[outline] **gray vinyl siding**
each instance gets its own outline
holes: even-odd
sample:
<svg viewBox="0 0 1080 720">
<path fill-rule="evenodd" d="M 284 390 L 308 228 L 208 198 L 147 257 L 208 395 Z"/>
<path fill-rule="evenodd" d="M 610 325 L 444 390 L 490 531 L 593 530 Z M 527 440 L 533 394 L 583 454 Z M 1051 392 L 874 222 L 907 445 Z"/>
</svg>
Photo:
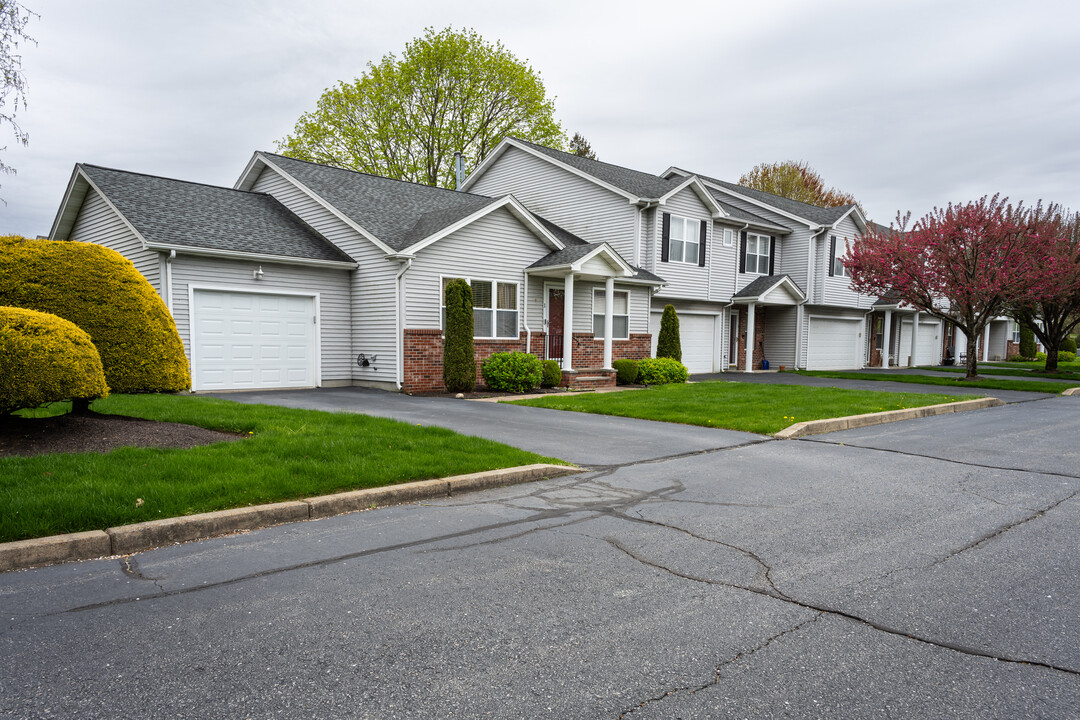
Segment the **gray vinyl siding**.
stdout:
<svg viewBox="0 0 1080 720">
<path fill-rule="evenodd" d="M 629 334 L 649 333 L 649 324 L 650 293 L 648 288 L 634 285 L 623 286 L 616 281 L 614 285 L 615 291 L 628 292 Z M 593 324 L 593 303 L 594 291 L 598 289 L 602 291 L 606 288 L 603 283 L 575 282 L 574 312 L 573 325 L 574 332 L 583 333 L 592 333 L 594 329 Z"/>
<path fill-rule="evenodd" d="M 161 294 L 161 261 L 158 252 L 145 249 L 141 241 L 114 210 L 113 211 L 97 191 L 89 189 L 69 234 L 67 240 L 99 244 L 118 252 L 131 261 L 147 281 Z"/>
<path fill-rule="evenodd" d="M 809 263 L 809 247 L 812 235 L 809 229 L 805 227 L 798 227 L 789 235 L 778 237 L 777 243 L 780 248 L 775 269 L 776 274 L 788 274 L 804 293 L 809 293 L 808 283 Z"/>
<path fill-rule="evenodd" d="M 735 245 L 735 252 L 733 256 L 734 267 L 736 274 L 734 283 L 737 292 L 762 276 L 761 274 L 752 272 L 738 272 L 741 252 L 742 252 L 742 232 L 746 232 L 749 235 L 756 235 L 770 239 L 775 237 L 775 259 L 773 263 L 774 274 L 782 274 L 782 262 L 785 255 L 783 238 L 775 235 L 769 231 L 755 230 L 751 228 L 737 234 Z"/>
<path fill-rule="evenodd" d="M 511 146 L 498 158 L 470 188 L 470 192 L 493 196 L 512 194 L 532 211 L 587 241 L 593 243 L 608 242 L 627 262 L 634 263 L 635 208 L 630 205 L 627 198 L 553 164 Z"/>
<path fill-rule="evenodd" d="M 844 239 L 853 240 L 858 234 L 857 226 L 849 216 L 839 223 L 836 228 L 824 234 L 824 249 L 819 267 L 823 267 L 823 292 L 821 303 L 829 305 L 864 308 L 869 309 L 874 301 L 873 297 L 859 294 L 850 289 L 850 278 L 838 276 L 828 277 L 828 271 L 831 258 L 829 254 L 830 244 L 830 238 L 836 236 L 836 252 L 838 256 L 844 254 Z"/>
<path fill-rule="evenodd" d="M 771 368 L 777 368 L 781 365 L 793 368 L 796 364 L 797 332 L 798 308 L 793 306 L 770 306 L 762 309 L 766 312 L 764 352 Z"/>
<path fill-rule="evenodd" d="M 458 277 L 518 284 L 519 331 L 523 330 L 520 313 L 523 295 L 523 269 L 553 251 L 505 209 L 498 209 L 463 228 L 418 251 L 411 267 L 404 276 L 406 291 L 405 327 L 410 328 L 441 328 L 441 277 Z"/>
<path fill-rule="evenodd" d="M 799 339 L 800 343 L 799 358 L 797 363 L 798 367 L 805 367 L 809 334 L 807 330 L 808 325 L 807 318 L 812 316 L 862 319 L 864 321 L 860 328 L 860 346 L 861 366 L 866 366 L 866 351 L 869 323 L 867 312 L 851 309 L 818 305 L 804 305 L 804 319 L 802 331 L 802 335 Z"/>
<path fill-rule="evenodd" d="M 397 381 L 397 348 L 395 308 L 397 263 L 386 260 L 385 253 L 355 230 L 285 178 L 267 167 L 260 175 L 251 189 L 272 195 L 310 226 L 349 255 L 359 266 L 350 273 L 351 358 L 361 353 L 378 355 L 378 362 L 365 369 L 351 364 L 352 377 L 357 381 L 385 383 Z"/>
<path fill-rule="evenodd" d="M 723 253 L 718 253 L 714 240 L 715 235 L 711 215 L 692 190 L 685 189 L 669 199 L 654 215 L 653 237 L 662 238 L 663 215 L 667 213 L 671 215 L 705 222 L 708 229 L 706 244 L 706 267 L 699 267 L 697 258 L 691 263 L 671 261 L 662 263 L 662 242 L 653 242 L 651 250 L 656 273 L 668 282 L 658 293 L 660 298 L 703 300 L 710 300 L 711 276 L 716 262 Z"/>
<path fill-rule="evenodd" d="M 255 263 L 249 261 L 181 255 L 173 261 L 174 317 L 189 360 L 191 329 L 189 285 L 194 285 L 207 288 L 251 290 L 273 294 L 276 290 L 319 295 L 320 353 L 322 383 L 350 381 L 352 377 L 353 357 L 350 346 L 349 271 L 271 263 L 260 263 L 265 275 L 262 280 L 255 280 L 252 273 Z"/>
<path fill-rule="evenodd" d="M 711 235 L 709 290 L 709 299 L 724 302 L 729 301 L 736 290 L 736 281 L 738 274 L 738 262 L 739 242 L 741 226 L 714 222 Z M 725 229 L 731 231 L 732 241 L 731 246 L 724 246 L 723 242 Z"/>
</svg>

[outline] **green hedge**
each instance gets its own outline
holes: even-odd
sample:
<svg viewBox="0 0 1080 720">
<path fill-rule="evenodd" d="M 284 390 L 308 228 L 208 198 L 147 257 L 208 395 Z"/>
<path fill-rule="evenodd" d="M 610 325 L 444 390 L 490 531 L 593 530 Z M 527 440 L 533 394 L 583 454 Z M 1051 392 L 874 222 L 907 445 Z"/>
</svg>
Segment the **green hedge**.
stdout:
<svg viewBox="0 0 1080 720">
<path fill-rule="evenodd" d="M 679 361 L 669 358 L 648 358 L 638 361 L 638 382 L 647 385 L 656 385 L 674 383 L 685 383 L 689 375 L 687 368 Z"/>
<path fill-rule="evenodd" d="M 173 319 L 159 295 L 129 261 L 113 250 L 91 243 L 36 240 L 10 236 L 0 238 L 0 304 L 54 314 L 75 324 L 89 335 L 100 356 L 106 380 L 111 390 L 118 393 L 183 391 L 191 387 L 188 363 Z"/>
<path fill-rule="evenodd" d="M 1076 341 L 1073 337 L 1069 336 L 1060 344 L 1059 351 L 1070 352 L 1075 354 L 1077 351 L 1077 346 Z"/>
<path fill-rule="evenodd" d="M 560 364 L 557 361 L 548 359 L 542 362 L 542 373 L 541 386 L 546 388 L 557 387 L 561 383 L 562 377 L 562 372 Z"/>
<path fill-rule="evenodd" d="M 1019 342 L 1019 354 L 1025 358 L 1030 359 L 1036 357 L 1036 346 L 1034 332 L 1027 326 L 1021 323 Z"/>
<path fill-rule="evenodd" d="M 482 365 L 481 372 L 487 386 L 492 390 L 520 393 L 526 392 L 540 386 L 543 374 L 541 361 L 533 354 L 522 352 L 502 352 L 491 355 Z"/>
<path fill-rule="evenodd" d="M 37 407 L 46 403 L 77 398 L 89 400 L 107 395 L 108 391 L 99 354 L 88 335 L 74 324 L 55 315 L 20 308 L 0 306 L 0 413 L 6 414 L 19 409 Z"/>
<path fill-rule="evenodd" d="M 614 361 L 612 365 L 616 372 L 616 380 L 618 385 L 627 385 L 637 383 L 639 372 L 638 361 L 631 359 L 620 359 Z"/>
</svg>

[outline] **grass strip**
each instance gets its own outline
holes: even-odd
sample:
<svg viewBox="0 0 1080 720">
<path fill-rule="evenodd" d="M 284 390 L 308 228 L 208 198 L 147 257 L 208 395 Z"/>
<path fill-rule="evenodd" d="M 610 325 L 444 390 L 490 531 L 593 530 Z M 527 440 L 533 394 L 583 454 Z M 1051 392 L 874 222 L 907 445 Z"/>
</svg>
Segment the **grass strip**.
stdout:
<svg viewBox="0 0 1080 720">
<path fill-rule="evenodd" d="M 654 420 L 767 434 L 772 434 L 797 422 L 939 404 L 970 398 L 918 393 L 893 393 L 858 390 L 718 381 L 700 383 L 657 386 L 638 391 L 570 396 L 555 396 L 511 402 L 515 404 L 563 410 Z"/>
<path fill-rule="evenodd" d="M 488 440 L 461 435 L 443 428 L 427 427 L 351 413 L 336 413 L 247 404 L 205 397 L 154 395 L 116 395 L 93 403 L 96 412 L 187 424 L 246 435 L 244 440 L 187 449 L 124 448 L 105 453 L 86 453 L 0 458 L 0 541 L 10 541 L 244 506 L 542 462 L 560 462 Z"/>
<path fill-rule="evenodd" d="M 1070 381 L 1074 382 L 1080 380 L 1080 373 L 1064 372 L 1050 373 L 1033 370 L 994 367 L 980 363 L 980 369 L 989 374 L 997 376 L 1020 377 L 1037 377 L 1052 380 Z M 966 368 L 960 367 L 946 367 L 924 366 L 916 369 L 922 370 L 944 372 L 958 374 L 966 374 Z"/>
<path fill-rule="evenodd" d="M 807 371 L 799 370 L 796 374 L 823 378 L 895 382 L 956 388 L 971 388 L 1008 390 L 1059 394 L 1065 388 L 1053 383 L 1001 379 L 997 380 L 989 379 L 970 381 L 945 377 L 878 372 Z"/>
</svg>

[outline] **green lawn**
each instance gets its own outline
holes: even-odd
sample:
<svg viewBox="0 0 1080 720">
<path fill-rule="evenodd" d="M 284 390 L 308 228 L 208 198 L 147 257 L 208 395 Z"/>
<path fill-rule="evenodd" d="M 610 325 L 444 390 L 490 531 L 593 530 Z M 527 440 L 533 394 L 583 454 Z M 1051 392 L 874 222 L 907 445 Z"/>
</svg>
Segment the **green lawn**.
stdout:
<svg viewBox="0 0 1080 720">
<path fill-rule="evenodd" d="M 1066 386 L 1046 382 L 999 379 L 991 379 L 968 381 L 947 377 L 880 372 L 807 371 L 798 369 L 797 374 L 824 378 L 881 381 L 950 387 L 1010 390 L 1059 394 Z"/>
<path fill-rule="evenodd" d="M 1080 380 L 1080 373 L 1063 371 L 1056 373 L 1041 372 L 1042 365 L 1039 366 L 1039 370 L 1032 370 L 1007 367 L 999 367 L 984 363 L 978 365 L 980 374 L 990 374 L 998 376 L 1033 377 L 1076 382 Z M 966 368 L 960 367 L 936 367 L 924 366 L 917 369 L 945 372 L 959 374 L 966 374 Z"/>
<path fill-rule="evenodd" d="M 243 440 L 183 450 L 126 448 L 108 452 L 0 458 L 0 542 L 95 529 L 142 521 L 304 497 L 541 462 L 559 462 L 487 440 L 460 435 L 450 431 L 355 414 L 299 410 L 191 396 L 145 395 L 117 395 L 93 403 L 96 412 L 191 424 L 246 435 Z"/>
<path fill-rule="evenodd" d="M 571 396 L 555 396 L 512 402 L 516 404 L 573 411 L 637 418 L 771 434 L 798 422 L 936 404 L 971 398 L 919 393 L 894 393 L 828 388 L 717 381 L 700 383 L 657 386 L 635 391 Z"/>
<path fill-rule="evenodd" d="M 1033 372 L 1045 371 L 1045 361 L 1041 361 L 1023 362 L 1010 362 L 1000 361 L 980 362 L 979 366 L 1007 367 L 1011 368 L 1026 369 Z M 1058 369 L 1063 372 L 1067 372 L 1080 373 L 1080 360 L 1072 362 L 1058 362 Z"/>
</svg>

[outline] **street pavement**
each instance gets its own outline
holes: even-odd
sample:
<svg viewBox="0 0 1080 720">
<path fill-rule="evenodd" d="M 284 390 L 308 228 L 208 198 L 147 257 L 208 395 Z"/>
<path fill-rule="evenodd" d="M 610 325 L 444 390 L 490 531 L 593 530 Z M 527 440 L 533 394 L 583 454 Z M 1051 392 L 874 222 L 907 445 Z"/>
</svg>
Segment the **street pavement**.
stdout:
<svg viewBox="0 0 1080 720">
<path fill-rule="evenodd" d="M 671 425 L 665 442 L 647 443 L 657 424 L 483 403 L 315 392 L 289 400 L 399 415 L 411 422 L 472 420 L 484 436 L 514 432 L 530 449 L 565 443 L 561 457 L 595 458 L 593 469 L 581 475 L 273 528 L 113 558 L 1 575 L 0 717 L 159 718 L 727 718 L 1080 718 L 1080 474 L 1076 467 L 1080 397 L 1059 397 L 789 441 Z"/>
</svg>

